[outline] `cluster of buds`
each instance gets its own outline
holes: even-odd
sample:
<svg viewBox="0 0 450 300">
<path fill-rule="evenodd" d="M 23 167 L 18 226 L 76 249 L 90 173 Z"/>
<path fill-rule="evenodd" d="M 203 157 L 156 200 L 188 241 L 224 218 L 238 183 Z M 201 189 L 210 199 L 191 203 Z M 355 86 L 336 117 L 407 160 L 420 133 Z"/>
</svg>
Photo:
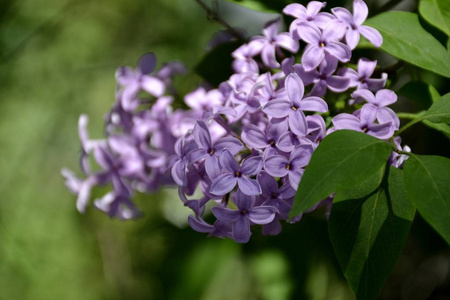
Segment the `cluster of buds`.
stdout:
<svg viewBox="0 0 450 300">
<path fill-rule="evenodd" d="M 153 74 L 157 61 L 153 54 L 144 55 L 140 60 L 135 71 L 127 67 L 120 67 L 116 74 L 118 85 L 115 104 L 107 115 L 105 140 L 91 140 L 86 132 L 87 116 L 80 116 L 79 131 L 82 144 L 81 166 L 86 178 L 80 179 L 67 169 L 62 171 L 71 192 L 78 194 L 77 207 L 80 212 L 84 212 L 89 203 L 92 187 L 112 184 L 113 190 L 94 202 L 94 206 L 115 218 L 128 219 L 137 217 L 140 213 L 131 200 L 135 192 L 153 192 L 162 186 L 177 186 L 180 200 L 193 211 L 187 220 L 194 230 L 214 236 L 231 238 L 240 243 L 249 242 L 252 225 L 262 225 L 262 234 L 275 235 L 281 232 L 281 221 L 299 221 L 302 215 L 290 219 L 290 212 L 299 183 L 314 151 L 325 136 L 335 130 L 346 129 L 360 131 L 384 140 L 390 139 L 399 126 L 399 119 L 388 106 L 397 100 L 396 94 L 385 88 L 387 75 L 382 73 L 381 78 L 371 78 L 378 62 L 362 58 L 357 63 L 357 71 L 343 65 L 350 60 L 361 34 L 376 46 L 381 46 L 382 38 L 378 31 L 363 24 L 368 14 L 367 5 L 361 0 L 354 0 L 353 13 L 343 8 L 333 8 L 332 13 L 320 12 L 326 4 L 312 0 L 306 7 L 299 4 L 289 4 L 282 12 L 295 18 L 288 32 L 279 32 L 281 25 L 279 19 L 267 24 L 261 36 L 256 36 L 233 52 L 233 75 L 215 89 L 198 88 L 184 97 L 185 105 L 190 109 L 176 109 L 172 108 L 174 90 L 172 77 L 186 70 L 180 63 L 169 63 Z M 352 97 L 335 116 L 330 116 L 328 94 L 348 92 Z M 394 153 L 389 161 L 395 166 L 400 167 L 405 158 Z M 331 195 L 310 210 L 326 205 L 329 211 L 333 199 Z M 89 158 L 91 154 L 102 171 L 92 171 Z M 204 217 L 212 214 L 217 219 L 212 223 L 205 222 Z M 394 142 L 401 148 L 397 137 Z M 324 115 L 329 117 L 328 127 Z"/>
</svg>

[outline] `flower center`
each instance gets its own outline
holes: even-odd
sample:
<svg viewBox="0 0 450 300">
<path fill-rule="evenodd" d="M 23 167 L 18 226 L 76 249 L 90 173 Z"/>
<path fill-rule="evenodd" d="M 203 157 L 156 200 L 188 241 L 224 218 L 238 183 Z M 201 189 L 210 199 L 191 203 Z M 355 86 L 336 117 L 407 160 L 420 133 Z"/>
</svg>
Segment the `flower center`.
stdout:
<svg viewBox="0 0 450 300">
<path fill-rule="evenodd" d="M 269 142 L 270 146 L 275 147 L 275 143 L 274 140 L 270 140 Z"/>
<path fill-rule="evenodd" d="M 215 153 L 215 150 L 212 148 L 208 150 L 208 153 L 212 155 L 213 154 Z"/>
<path fill-rule="evenodd" d="M 321 47 L 325 47 L 326 45 L 326 43 L 322 41 L 319 43 L 320 48 Z"/>
<path fill-rule="evenodd" d="M 299 108 L 293 105 L 291 108 L 294 112 L 295 111 Z"/>
<path fill-rule="evenodd" d="M 239 178 L 242 177 L 242 173 L 239 171 L 235 171 L 234 176 Z"/>
<path fill-rule="evenodd" d="M 288 170 L 289 170 L 293 167 L 292 166 L 291 164 L 287 164 L 285 168 Z"/>
<path fill-rule="evenodd" d="M 273 192 L 271 195 L 271 198 L 277 198 L 278 197 L 278 193 Z"/>
</svg>

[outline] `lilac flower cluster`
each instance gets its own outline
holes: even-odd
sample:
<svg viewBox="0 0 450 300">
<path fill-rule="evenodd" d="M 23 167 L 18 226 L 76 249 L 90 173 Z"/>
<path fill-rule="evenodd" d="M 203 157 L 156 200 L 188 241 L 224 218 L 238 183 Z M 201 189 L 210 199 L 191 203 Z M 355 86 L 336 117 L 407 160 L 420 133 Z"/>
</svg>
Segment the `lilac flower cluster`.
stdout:
<svg viewBox="0 0 450 300">
<path fill-rule="evenodd" d="M 332 13 L 320 12 L 326 4 L 312 0 L 306 7 L 299 4 L 289 4 L 282 12 L 295 18 L 288 31 L 279 33 L 281 25 L 279 20 L 268 23 L 261 36 L 256 36 L 233 52 L 233 75 L 215 89 L 207 90 L 201 87 L 183 97 L 188 110 L 173 109 L 173 76 L 184 72 L 185 68 L 180 63 L 168 63 L 155 73 L 156 59 L 153 54 L 144 55 L 138 63 L 136 70 L 121 66 L 116 73 L 118 85 L 115 104 L 106 117 L 106 138 L 102 140 L 90 140 L 87 131 L 87 116 L 80 116 L 79 133 L 82 145 L 81 166 L 86 178 L 80 179 L 67 169 L 62 171 L 69 189 L 78 196 L 77 207 L 80 212 L 84 212 L 89 202 L 92 189 L 98 185 L 112 185 L 112 191 L 94 201 L 94 206 L 113 217 L 128 219 L 138 216 L 139 212 L 131 200 L 135 192 L 152 192 L 163 186 L 177 186 L 180 200 L 194 212 L 187 220 L 194 230 L 214 236 L 231 238 L 240 243 L 249 242 L 252 225 L 262 225 L 263 234 L 276 235 L 281 231 L 280 221 L 299 221 L 302 215 L 289 220 L 289 215 L 299 183 L 315 149 L 326 135 L 336 130 L 345 129 L 360 131 L 384 140 L 390 139 L 399 126 L 399 119 L 388 106 L 397 101 L 397 95 L 385 87 L 387 75 L 383 74 L 380 78 L 371 78 L 377 63 L 364 58 L 357 61 L 357 71 L 342 65 L 350 60 L 361 34 L 376 46 L 381 46 L 382 37 L 375 29 L 362 25 L 368 14 L 367 5 L 361 0 L 354 0 L 353 14 L 343 8 L 333 8 Z M 342 92 L 353 91 L 345 109 L 331 119 L 332 126 L 327 129 L 325 118 L 330 115 L 326 94 Z M 392 165 L 400 167 L 405 158 L 394 153 L 391 158 Z M 326 204 L 329 210 L 332 200 L 332 195 L 310 210 Z M 89 163 L 94 159 L 101 170 L 95 172 Z M 212 214 L 216 220 L 212 223 L 206 222 L 204 217 Z M 394 141 L 401 150 L 400 142 L 397 137 Z M 296 55 L 301 63 L 295 63 Z"/>
</svg>

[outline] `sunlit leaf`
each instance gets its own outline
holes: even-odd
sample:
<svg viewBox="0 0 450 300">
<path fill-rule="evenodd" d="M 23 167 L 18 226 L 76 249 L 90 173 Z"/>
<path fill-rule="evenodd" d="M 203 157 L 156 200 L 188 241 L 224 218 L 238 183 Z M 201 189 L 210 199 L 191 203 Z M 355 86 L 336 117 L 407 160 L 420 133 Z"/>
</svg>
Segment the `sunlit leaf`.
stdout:
<svg viewBox="0 0 450 300">
<path fill-rule="evenodd" d="M 450 37 L 450 1 L 446 0 L 421 0 L 419 4 L 419 11 L 423 18 L 432 25 L 446 33 Z"/>
</svg>

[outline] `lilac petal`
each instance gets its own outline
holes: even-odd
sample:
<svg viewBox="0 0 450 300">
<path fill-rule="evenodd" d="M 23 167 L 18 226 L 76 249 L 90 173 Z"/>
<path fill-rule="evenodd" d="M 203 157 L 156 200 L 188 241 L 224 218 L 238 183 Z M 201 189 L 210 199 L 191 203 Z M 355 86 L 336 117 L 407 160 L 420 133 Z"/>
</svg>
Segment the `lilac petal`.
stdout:
<svg viewBox="0 0 450 300">
<path fill-rule="evenodd" d="M 263 171 L 258 174 L 257 180 L 261 187 L 263 195 L 267 197 L 271 197 L 272 193 L 274 193 L 278 192 L 278 186 L 277 182 L 274 177 L 273 177 L 266 172 Z"/>
<path fill-rule="evenodd" d="M 383 73 L 381 79 L 375 79 L 369 78 L 365 79 L 365 83 L 366 83 L 368 89 L 372 91 L 377 91 L 383 88 L 386 84 L 387 78 L 387 74 L 385 73 Z"/>
<path fill-rule="evenodd" d="M 353 50 L 354 49 L 355 49 L 360 40 L 360 34 L 358 30 L 354 30 L 351 28 L 349 28 L 346 33 L 345 37 L 347 45 Z"/>
<path fill-rule="evenodd" d="M 282 177 L 288 174 L 288 169 L 287 171 L 286 167 L 288 164 L 288 159 L 283 156 L 278 155 L 276 156 L 272 156 L 265 160 L 264 167 L 265 171 L 270 175 L 276 177 Z"/>
<path fill-rule="evenodd" d="M 183 160 L 178 160 L 173 166 L 171 172 L 172 177 L 175 182 L 179 185 L 184 186 L 186 186 L 187 182 L 186 173 L 186 168 L 185 164 Z"/>
<path fill-rule="evenodd" d="M 270 116 L 277 118 L 282 118 L 288 116 L 292 109 L 291 110 L 292 105 L 290 101 L 282 99 L 276 99 L 270 101 L 264 106 L 263 111 L 264 112 Z"/>
<path fill-rule="evenodd" d="M 292 55 L 291 57 L 286 58 L 282 61 L 281 65 L 281 69 L 286 76 L 292 73 L 292 67 L 294 63 L 295 59 Z"/>
<path fill-rule="evenodd" d="M 351 81 L 351 87 L 354 87 L 358 85 L 359 84 L 360 76 L 355 70 L 345 67 L 338 69 L 337 75 L 345 77 L 350 79 Z"/>
<path fill-rule="evenodd" d="M 113 169 L 115 166 L 114 158 L 113 157 L 110 153 L 111 152 L 107 151 L 101 147 L 95 147 L 94 150 L 93 154 L 96 161 L 102 168 L 106 170 Z"/>
<path fill-rule="evenodd" d="M 312 111 L 321 112 L 323 113 L 328 111 L 328 106 L 326 102 L 322 99 L 318 97 L 312 96 L 310 97 L 304 98 L 300 103 L 300 109 L 304 111 Z"/>
<path fill-rule="evenodd" d="M 205 169 L 208 176 L 211 180 L 213 180 L 219 176 L 221 175 L 222 171 L 219 161 L 219 158 L 215 155 L 208 155 L 205 160 Z"/>
<path fill-rule="evenodd" d="M 266 131 L 268 139 L 273 139 L 274 143 L 276 141 L 281 134 L 287 131 L 288 131 L 288 123 L 286 119 L 284 118 L 272 118 L 266 128 Z"/>
<path fill-rule="evenodd" d="M 311 44 L 306 47 L 302 57 L 302 64 L 305 70 L 306 71 L 310 71 L 316 68 L 321 63 L 325 56 L 323 48 L 316 45 Z"/>
<path fill-rule="evenodd" d="M 271 40 L 275 38 L 279 30 L 279 23 L 277 19 L 276 21 L 270 22 L 263 30 L 263 34 Z"/>
<path fill-rule="evenodd" d="M 278 219 L 274 219 L 271 223 L 263 225 L 262 230 L 262 234 L 264 235 L 268 235 L 275 236 L 279 234 L 281 232 L 282 228 L 282 227 Z"/>
<path fill-rule="evenodd" d="M 239 140 L 233 137 L 226 137 L 219 139 L 214 145 L 214 150 L 215 148 L 216 152 L 220 152 L 225 149 L 228 149 L 232 155 L 235 155 L 242 149 L 243 145 Z"/>
<path fill-rule="evenodd" d="M 149 74 L 154 71 L 157 62 L 156 57 L 154 53 L 146 53 L 139 59 L 136 70 L 140 72 L 140 74 Z"/>
<path fill-rule="evenodd" d="M 373 73 L 377 64 L 377 61 L 371 61 L 367 59 L 363 58 L 358 61 L 358 67 L 357 67 L 359 75 L 363 78 L 369 78 Z"/>
<path fill-rule="evenodd" d="M 339 60 L 343 62 L 348 62 L 351 56 L 351 52 L 350 48 L 346 45 L 342 43 L 338 42 L 331 42 L 325 47 L 324 47 L 327 52 Z"/>
<path fill-rule="evenodd" d="M 231 191 L 235 186 L 237 182 L 237 178 L 232 174 L 228 173 L 221 175 L 214 179 L 211 185 L 210 191 L 209 192 L 216 195 L 224 195 Z"/>
<path fill-rule="evenodd" d="M 307 16 L 307 10 L 303 5 L 295 3 L 294 3 L 286 6 L 283 10 L 283 12 L 284 14 L 293 16 L 297 18 L 303 18 Z"/>
<path fill-rule="evenodd" d="M 275 210 L 273 207 L 269 206 L 259 206 L 261 207 L 256 207 L 252 209 L 248 212 L 248 219 L 252 222 L 260 225 L 267 224 L 273 221 L 275 217 Z"/>
<path fill-rule="evenodd" d="M 348 24 L 352 24 L 353 22 L 353 17 L 351 13 L 346 9 L 341 7 L 338 7 L 331 9 L 332 12 L 338 19 L 343 21 Z"/>
<path fill-rule="evenodd" d="M 397 97 L 396 93 L 392 91 L 387 89 L 383 89 L 383 90 L 378 91 L 375 96 L 375 99 L 374 104 L 375 104 L 379 106 L 387 106 L 396 102 L 397 101 Z"/>
<path fill-rule="evenodd" d="M 318 14 L 320 10 L 326 6 L 326 2 L 312 1 L 308 3 L 306 9 L 309 16 L 314 16 Z"/>
<path fill-rule="evenodd" d="M 233 238 L 236 242 L 241 243 L 246 243 L 249 241 L 251 233 L 250 228 L 250 222 L 247 218 L 243 217 L 237 220 L 233 225 Z"/>
<path fill-rule="evenodd" d="M 277 35 L 275 39 L 275 42 L 278 46 L 288 50 L 293 53 L 296 53 L 299 49 L 299 45 L 298 41 L 294 40 L 288 33 L 282 33 L 278 35 Z"/>
<path fill-rule="evenodd" d="M 221 152 L 219 157 L 221 166 L 227 170 L 228 171 L 233 173 L 239 170 L 239 166 L 235 158 L 230 152 L 228 149 L 226 149 Z"/>
<path fill-rule="evenodd" d="M 301 167 L 305 167 L 309 162 L 311 158 L 314 149 L 313 149 L 312 145 L 298 145 L 291 154 L 290 157 L 290 162 L 291 164 L 295 169 Z"/>
<path fill-rule="evenodd" d="M 359 28 L 360 33 L 365 37 L 374 45 L 377 47 L 380 47 L 383 41 L 383 39 L 380 33 L 375 29 L 374 28 L 363 25 Z"/>
<path fill-rule="evenodd" d="M 275 54 L 275 45 L 273 44 L 268 43 L 262 50 L 261 56 L 263 63 L 267 66 L 271 68 L 277 68 L 280 66 L 276 59 Z"/>
<path fill-rule="evenodd" d="M 314 86 L 310 93 L 311 96 L 314 96 L 321 97 L 325 95 L 327 90 L 327 82 L 324 80 L 319 80 Z"/>
<path fill-rule="evenodd" d="M 322 62 L 319 69 L 321 71 L 319 72 L 328 76 L 332 75 L 336 70 L 338 64 L 338 60 L 334 57 L 326 53 L 325 58 Z"/>
<path fill-rule="evenodd" d="M 361 0 L 355 0 L 353 4 L 353 8 L 354 20 L 356 24 L 360 25 L 367 19 L 368 13 L 368 8 L 365 2 Z"/>
<path fill-rule="evenodd" d="M 298 169 L 291 171 L 288 176 L 289 178 L 289 182 L 292 187 L 297 190 L 300 182 L 303 175 L 304 170 L 302 169 L 296 170 Z"/>
<path fill-rule="evenodd" d="M 360 100 L 361 98 L 372 104 L 376 104 L 375 96 L 374 96 L 372 92 L 367 89 L 359 89 L 357 90 L 351 94 L 352 98 L 353 98 L 356 100 Z"/>
<path fill-rule="evenodd" d="M 239 188 L 242 192 L 243 193 L 249 196 L 253 196 L 261 194 L 262 192 L 261 188 L 259 184 L 256 180 L 245 177 L 240 177 L 242 178 L 238 178 L 238 184 Z"/>
<path fill-rule="evenodd" d="M 349 129 L 358 131 L 362 131 L 360 127 L 360 120 L 356 117 L 353 115 L 345 113 L 341 113 L 332 119 L 332 122 L 337 129 Z"/>
<path fill-rule="evenodd" d="M 335 18 L 332 14 L 324 12 L 320 13 L 318 13 L 314 18 L 314 23 L 320 28 L 325 28 L 330 22 L 331 21 L 335 19 Z"/>
<path fill-rule="evenodd" d="M 294 69 L 295 73 L 297 73 L 301 79 L 303 81 L 304 85 L 308 85 L 314 82 L 320 75 L 318 71 L 317 70 L 305 71 L 304 67 L 300 64 L 296 64 L 295 66 L 294 64 Z"/>
<path fill-rule="evenodd" d="M 241 189 L 238 189 L 233 200 L 232 200 L 236 205 L 240 211 L 247 210 L 247 211 L 253 208 L 253 207 L 255 203 L 255 197 L 247 195 L 244 193 L 243 193 Z"/>
<path fill-rule="evenodd" d="M 323 31 L 322 36 L 325 41 L 330 42 L 339 40 L 345 35 L 347 27 L 344 23 L 345 22 L 337 21 L 332 21 L 325 27 Z"/>
<path fill-rule="evenodd" d="M 395 130 L 398 130 L 399 128 L 400 122 L 398 117 L 395 112 L 391 109 L 386 107 L 381 107 L 380 109 L 379 107 L 377 114 L 377 118 L 380 123 L 386 123 L 390 122 Z"/>
<path fill-rule="evenodd" d="M 236 221 L 240 216 L 240 212 L 236 210 L 232 210 L 224 207 L 217 206 L 212 208 L 212 212 L 217 219 L 221 221 L 226 223 L 230 223 Z"/>
<path fill-rule="evenodd" d="M 248 43 L 247 51 L 248 51 L 247 57 L 253 57 L 260 53 L 262 53 L 261 52 L 263 48 L 266 43 L 266 40 L 263 38 L 256 38 L 252 40 Z"/>
<path fill-rule="evenodd" d="M 193 134 L 194 139 L 197 143 L 199 146 L 208 151 L 212 146 L 211 138 L 210 133 L 208 128 L 204 122 L 200 120 L 198 120 L 194 127 L 192 134 Z"/>
<path fill-rule="evenodd" d="M 370 127 L 375 121 L 377 113 L 378 110 L 376 106 L 370 103 L 368 103 L 363 106 L 360 113 L 360 119 L 362 124 Z"/>
<path fill-rule="evenodd" d="M 302 40 L 303 40 L 309 44 L 318 45 L 319 41 L 320 41 L 321 35 L 320 29 L 316 26 L 308 23 L 302 22 L 304 23 L 299 23 L 297 27 L 298 29 L 298 33 Z"/>
<path fill-rule="evenodd" d="M 289 100 L 290 98 L 291 103 L 295 103 L 297 101 L 302 99 L 304 94 L 304 85 L 302 81 L 299 76 L 295 73 L 291 73 L 286 77 L 285 82 L 285 86 L 288 96 Z"/>
<path fill-rule="evenodd" d="M 205 149 L 201 148 L 197 148 L 190 151 L 186 156 L 186 158 L 189 164 L 196 162 L 201 159 L 205 157 L 208 154 Z"/>
<path fill-rule="evenodd" d="M 291 183 L 285 183 L 284 185 L 280 187 L 279 192 L 281 198 L 284 199 L 288 199 L 294 197 L 296 193 L 296 190 L 289 184 Z"/>
<path fill-rule="evenodd" d="M 135 81 L 136 80 L 136 76 L 134 70 L 129 67 L 119 67 L 116 72 L 115 75 L 117 81 L 120 85 L 125 86 L 123 85 L 128 85 Z"/>
<path fill-rule="evenodd" d="M 281 135 L 276 144 L 277 147 L 282 151 L 287 152 L 291 152 L 294 148 L 299 142 L 298 138 L 297 137 L 293 132 L 289 131 L 287 131 Z"/>
<path fill-rule="evenodd" d="M 387 139 L 391 137 L 394 133 L 394 129 L 391 123 L 386 123 L 382 124 L 376 124 L 372 125 L 366 133 L 370 135 L 374 136 L 380 139 Z"/>
<path fill-rule="evenodd" d="M 289 116 L 289 124 L 291 131 L 293 131 L 296 135 L 304 137 L 307 133 L 307 124 L 305 116 L 303 112 L 299 109 L 295 110 L 297 111 L 292 111 Z"/>
<path fill-rule="evenodd" d="M 188 218 L 188 222 L 192 229 L 193 229 L 198 232 L 204 233 L 208 233 L 212 231 L 214 228 L 215 227 L 207 223 L 202 219 L 201 218 L 197 218 L 191 215 L 189 215 Z"/>
<path fill-rule="evenodd" d="M 152 95 L 156 97 L 159 97 L 163 95 L 165 88 L 165 86 L 163 82 L 159 79 L 155 77 L 147 76 L 143 76 L 142 79 L 142 88 L 146 91 Z"/>
<path fill-rule="evenodd" d="M 328 88 L 334 92 L 342 92 L 348 89 L 350 82 L 350 80 L 351 79 L 340 76 L 330 76 L 326 81 Z"/>
<path fill-rule="evenodd" d="M 268 142 L 266 136 L 260 128 L 252 124 L 247 124 L 249 125 L 245 125 L 242 131 L 242 140 L 249 146 L 255 148 L 264 148 L 268 146 Z"/>
<path fill-rule="evenodd" d="M 252 156 L 252 157 L 245 159 L 242 164 L 241 169 L 241 173 L 248 176 L 252 176 L 257 174 L 258 173 L 259 173 L 263 166 L 263 161 L 261 156 Z"/>
<path fill-rule="evenodd" d="M 95 183 L 92 177 L 88 177 L 87 179 L 82 182 L 78 191 L 78 196 L 76 202 L 76 206 L 78 210 L 80 213 L 84 213 L 88 204 L 91 194 L 92 187 L 96 184 Z"/>
</svg>

